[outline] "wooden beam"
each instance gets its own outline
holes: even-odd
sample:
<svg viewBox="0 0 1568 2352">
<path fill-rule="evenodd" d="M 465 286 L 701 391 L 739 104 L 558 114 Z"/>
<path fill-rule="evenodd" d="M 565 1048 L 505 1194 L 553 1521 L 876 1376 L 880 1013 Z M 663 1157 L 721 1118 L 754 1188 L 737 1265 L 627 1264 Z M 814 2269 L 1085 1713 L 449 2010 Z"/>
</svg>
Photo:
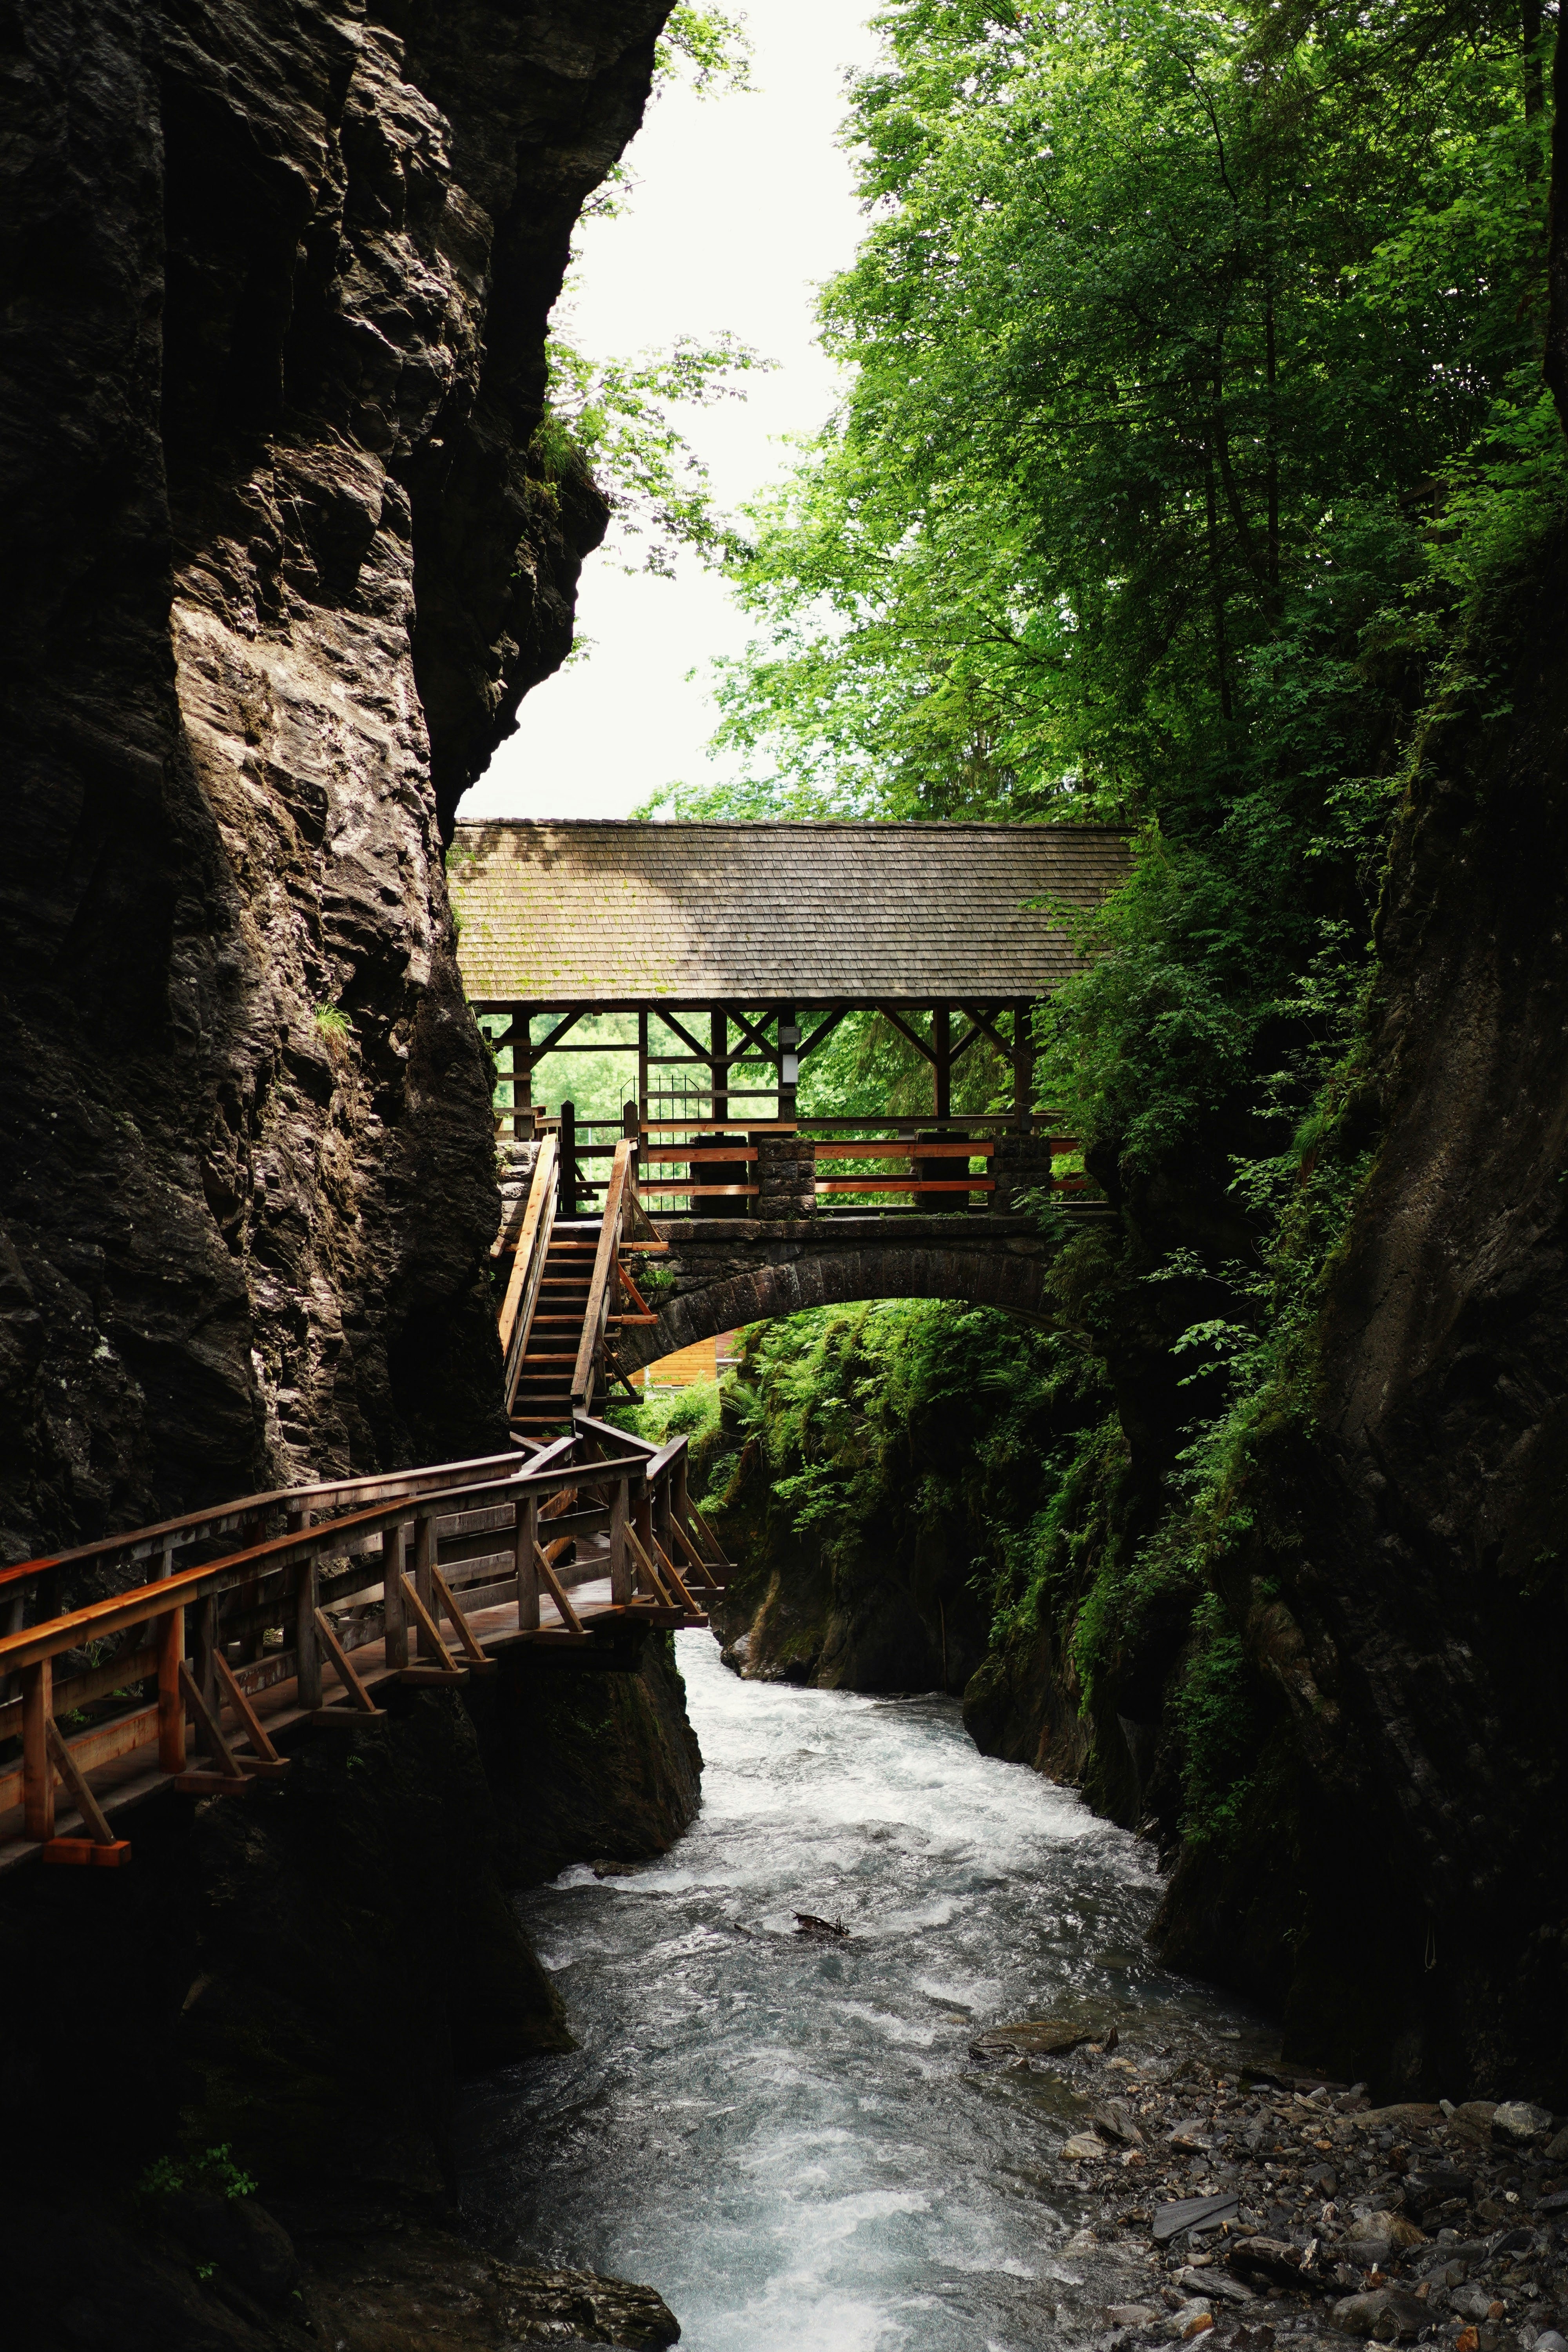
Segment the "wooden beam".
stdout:
<svg viewBox="0 0 1568 2352">
<path fill-rule="evenodd" d="M 25 1827 L 26 1837 L 41 1842 L 53 1838 L 55 1828 L 54 1780 L 48 1734 L 52 1725 L 53 1660 L 47 1657 L 23 1670 L 23 1759 Z"/>
<path fill-rule="evenodd" d="M 179 1670 L 182 1692 L 204 1743 L 224 1777 L 232 1780 L 241 1778 L 238 1765 L 195 1677 L 187 1663 L 182 1659 Z"/>
<path fill-rule="evenodd" d="M 840 1010 L 829 1013 L 803 1041 L 798 1050 L 798 1057 L 802 1062 L 832 1034 L 846 1017 L 846 1011 Z"/>
<path fill-rule="evenodd" d="M 884 1003 L 879 1003 L 873 1009 L 910 1043 L 928 1062 L 934 1064 L 936 1057 L 932 1045 L 908 1024 L 897 1011 Z"/>
<path fill-rule="evenodd" d="M 952 1116 L 952 1091 L 951 1008 L 944 1003 L 932 1008 L 933 1113 L 938 1119 L 944 1119 Z"/>
<path fill-rule="evenodd" d="M 362 1714 L 374 1717 L 382 1714 L 356 1672 L 331 1619 L 318 1607 L 314 1612 L 316 1631 L 330 1654 L 341 1682 L 354 1708 Z"/>
<path fill-rule="evenodd" d="M 220 1651 L 215 1661 L 219 1680 L 242 1724 L 258 1759 L 272 1766 L 285 1767 L 288 1759 L 280 1757 L 260 1720 L 248 1695 Z"/>
<path fill-rule="evenodd" d="M 434 1567 L 432 1573 L 436 1595 L 458 1634 L 460 1646 L 473 1665 L 485 1671 L 495 1671 L 495 1664 L 479 1643 L 438 1567 Z"/>
<path fill-rule="evenodd" d="M 572 1633 L 581 1634 L 584 1630 L 574 1606 L 556 1575 L 554 1568 L 545 1550 L 535 1545 L 536 1564 L 561 1616 L 563 1626 Z"/>
<path fill-rule="evenodd" d="M 696 1060 L 706 1063 L 711 1059 L 711 1041 L 707 1048 L 669 1011 L 657 1005 L 651 1008 L 655 1016 L 688 1046 Z M 650 1055 L 649 1058 L 656 1062 L 663 1057 Z"/>
<path fill-rule="evenodd" d="M 405 1601 L 413 1612 L 422 1635 L 420 1649 L 422 1656 L 430 1652 L 434 1654 L 432 1663 L 447 1675 L 458 1675 L 461 1671 L 441 1636 L 439 1630 L 414 1582 L 405 1574 L 402 1580 Z"/>
<path fill-rule="evenodd" d="M 46 1718 L 46 1737 L 49 1758 L 74 1801 L 84 1822 L 97 1843 L 107 1846 L 116 1843 L 114 1835 L 87 1780 L 53 1718 Z"/>
<path fill-rule="evenodd" d="M 158 1660 L 159 1759 L 163 1770 L 174 1775 L 184 1770 L 187 1759 L 184 1708 L 180 1676 L 183 1656 L 184 1612 L 183 1607 L 168 1610 L 155 1621 Z"/>
</svg>

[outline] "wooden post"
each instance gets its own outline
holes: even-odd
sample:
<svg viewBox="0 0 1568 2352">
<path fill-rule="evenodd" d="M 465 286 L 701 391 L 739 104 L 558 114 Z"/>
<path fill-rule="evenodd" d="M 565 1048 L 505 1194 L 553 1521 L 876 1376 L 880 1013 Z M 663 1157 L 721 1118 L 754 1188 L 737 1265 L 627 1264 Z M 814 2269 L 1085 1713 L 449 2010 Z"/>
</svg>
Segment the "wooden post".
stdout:
<svg viewBox="0 0 1568 2352">
<path fill-rule="evenodd" d="M 631 1507 L 631 1523 L 637 1538 L 646 1557 L 651 1560 L 653 1553 L 653 1494 L 644 1480 Z"/>
<path fill-rule="evenodd" d="M 185 1713 L 179 1670 L 184 1656 L 184 1612 L 182 1607 L 163 1612 L 155 1622 L 158 1666 L 159 1760 L 162 1770 L 174 1775 L 186 1769 Z"/>
<path fill-rule="evenodd" d="M 526 1004 L 514 1004 L 511 1009 L 512 1129 L 514 1139 L 532 1133 L 531 1104 L 532 1100 L 531 1012 Z"/>
<path fill-rule="evenodd" d="M 540 1591 L 537 1563 L 538 1496 L 531 1494 L 516 1505 L 514 1559 L 518 1591 L 519 1628 L 521 1632 L 538 1631 L 540 1624 Z"/>
<path fill-rule="evenodd" d="M 390 1668 L 405 1669 L 409 1664 L 406 1616 L 401 1574 L 405 1532 L 403 1522 L 383 1532 L 384 1584 L 384 1637 L 385 1664 Z"/>
<path fill-rule="evenodd" d="M 435 1515 L 432 1510 L 423 1509 L 417 1513 L 416 1519 L 414 1585 L 427 1616 L 435 1622 L 435 1594 L 432 1572 L 436 1551 Z M 419 1625 L 417 1644 L 419 1658 L 432 1664 L 441 1663 L 422 1621 Z"/>
<path fill-rule="evenodd" d="M 952 1112 L 951 1008 L 944 1004 L 933 1008 L 932 1024 L 934 1115 L 939 1121 L 947 1119 Z"/>
<path fill-rule="evenodd" d="M 560 1116 L 559 1205 L 562 1221 L 574 1221 L 578 1216 L 576 1146 L 575 1141 L 575 1113 L 574 1101 L 563 1100 Z"/>
<path fill-rule="evenodd" d="M 777 1034 L 779 1077 L 776 1108 L 779 1120 L 792 1120 L 795 1118 L 801 1032 L 795 1007 L 780 1011 Z"/>
<path fill-rule="evenodd" d="M 48 1731 L 52 1721 L 52 1660 L 47 1658 L 23 1670 L 23 1756 L 25 1828 L 27 1837 L 43 1842 L 52 1838 L 55 1832 L 55 1801 L 53 1765 L 49 1751 Z"/>
<path fill-rule="evenodd" d="M 1028 1000 L 1020 1000 L 1014 1006 L 1013 1058 L 1014 1093 L 1014 1124 L 1020 1132 L 1027 1132 L 1033 1087 L 1032 1007 Z"/>
<path fill-rule="evenodd" d="M 217 1638 L 218 1606 L 216 1594 L 207 1594 L 194 1603 L 193 1634 L 194 1678 L 204 1702 L 216 1717 L 219 1710 L 215 1658 Z"/>
<path fill-rule="evenodd" d="M 639 1009 L 637 1016 L 638 1024 L 637 1040 L 638 1061 L 637 1078 L 637 1100 L 642 1117 L 646 1118 L 648 1109 L 648 1055 L 649 1052 L 648 1013 L 646 1006 Z"/>
<path fill-rule="evenodd" d="M 721 1009 L 715 1008 L 710 1014 L 710 1116 L 717 1124 L 726 1121 L 729 1116 L 728 1018 Z"/>
<path fill-rule="evenodd" d="M 630 1473 L 624 1473 L 612 1484 L 610 1500 L 609 1559 L 612 1604 L 624 1607 L 633 1598 L 634 1587 L 629 1562 L 626 1531 L 628 1511 L 627 1490 Z"/>
<path fill-rule="evenodd" d="M 314 1559 L 300 1569 L 296 1601 L 297 1701 L 303 1707 L 313 1710 L 322 1706 L 322 1675 L 316 1614 L 319 1604 L 319 1566 Z"/>
</svg>

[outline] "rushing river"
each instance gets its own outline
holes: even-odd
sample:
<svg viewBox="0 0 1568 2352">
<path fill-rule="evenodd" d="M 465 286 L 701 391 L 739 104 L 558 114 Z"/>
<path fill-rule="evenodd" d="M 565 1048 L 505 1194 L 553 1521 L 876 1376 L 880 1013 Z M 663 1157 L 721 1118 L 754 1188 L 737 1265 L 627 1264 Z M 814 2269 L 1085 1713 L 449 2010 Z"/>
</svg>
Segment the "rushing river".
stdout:
<svg viewBox="0 0 1568 2352">
<path fill-rule="evenodd" d="M 951 1700 L 877 1699 L 735 1680 L 703 1632 L 679 1636 L 679 1660 L 706 1764 L 700 1818 L 664 1860 L 602 1881 L 582 1867 L 525 1898 L 524 1917 L 565 2000 L 580 2051 L 516 2067 L 473 2088 L 465 2114 L 465 2203 L 474 2231 L 502 2254 L 590 2268 L 656 2285 L 680 2318 L 686 2352 L 1003 2352 L 1089 2339 L 1104 2303 L 1128 2289 L 1073 2239 L 1089 2208 L 1052 2154 L 1071 2125 L 1068 2095 L 1048 2069 L 987 2071 L 969 2058 L 979 2027 L 1043 2014 L 1117 2025 L 1131 2046 L 1265 2051 L 1268 2036 L 1241 2011 L 1155 1968 L 1143 1940 L 1159 1887 L 1149 1851 L 1030 1772 L 978 1756 Z M 843 1922 L 849 1940 L 829 1947 L 795 1937 L 797 1911 Z"/>
</svg>

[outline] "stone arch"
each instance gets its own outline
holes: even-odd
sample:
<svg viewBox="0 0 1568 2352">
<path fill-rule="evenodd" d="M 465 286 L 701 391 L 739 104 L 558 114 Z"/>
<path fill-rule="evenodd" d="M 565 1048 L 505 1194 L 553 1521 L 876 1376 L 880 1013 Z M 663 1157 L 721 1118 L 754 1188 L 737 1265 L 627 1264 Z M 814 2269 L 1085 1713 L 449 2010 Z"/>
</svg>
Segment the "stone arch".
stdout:
<svg viewBox="0 0 1568 2352">
<path fill-rule="evenodd" d="M 939 1297 L 993 1307 L 1040 1328 L 1049 1324 L 1043 1283 L 1046 1257 L 1037 1242 L 1013 1247 L 904 1247 L 892 1243 L 836 1249 L 801 1243 L 756 1265 L 696 1268 L 684 1265 L 678 1249 L 668 1262 L 677 1277 L 677 1291 L 660 1310 L 657 1326 L 623 1330 L 616 1353 L 619 1367 L 627 1372 L 742 1324 L 775 1318 L 821 1306 L 884 1298 Z"/>
</svg>

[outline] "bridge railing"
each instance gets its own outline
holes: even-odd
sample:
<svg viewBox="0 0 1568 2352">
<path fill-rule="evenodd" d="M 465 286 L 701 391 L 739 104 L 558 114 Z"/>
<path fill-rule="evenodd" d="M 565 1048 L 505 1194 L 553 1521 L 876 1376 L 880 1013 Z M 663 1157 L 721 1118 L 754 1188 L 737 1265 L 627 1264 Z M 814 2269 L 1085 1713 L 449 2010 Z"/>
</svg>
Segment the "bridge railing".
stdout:
<svg viewBox="0 0 1568 2352">
<path fill-rule="evenodd" d="M 890 1210 L 1008 1206 L 1021 1189 L 1069 1196 L 1086 1190 L 1079 1140 L 1061 1112 L 1034 1113 L 1025 1132 L 1010 1116 L 802 1118 L 744 1129 L 652 1120 L 642 1127 L 640 1185 L 647 1198 L 676 1214 L 684 1202 L 698 1214 L 716 1213 L 709 1204 L 722 1202 L 731 1213 L 770 1215 L 769 1199 L 789 1194 L 791 1215 Z M 784 1164 L 793 1164 L 794 1176 L 780 1177 Z M 758 1202 L 754 1210 L 728 1204 Z"/>
<path fill-rule="evenodd" d="M 40 1853 L 47 1862 L 120 1864 L 130 1854 L 109 1813 L 170 1784 L 195 1795 L 239 1796 L 288 1768 L 274 1736 L 298 1720 L 340 1727 L 382 1715 L 375 1694 L 388 1682 L 457 1683 L 493 1668 L 492 1647 L 513 1640 L 588 1645 L 625 1623 L 700 1624 L 731 1573 L 721 1548 L 686 1495 L 684 1444 L 660 1454 L 587 1418 L 545 1448 L 382 1477 L 331 1482 L 247 1498 L 5 1570 L 15 1622 L 0 1639 L 0 1674 L 20 1685 L 0 1706 L 0 1869 Z M 157 1559 L 163 1573 L 74 1606 L 58 1606 L 61 1570 L 93 1570 L 96 1580 Z M 60 1789 L 86 1834 L 55 1835 Z M 607 1580 L 608 1600 L 574 1601 L 572 1593 Z M 340 1688 L 334 1704 L 324 1697 L 329 1673 Z M 193 1737 L 205 1761 L 191 1769 Z"/>
</svg>

